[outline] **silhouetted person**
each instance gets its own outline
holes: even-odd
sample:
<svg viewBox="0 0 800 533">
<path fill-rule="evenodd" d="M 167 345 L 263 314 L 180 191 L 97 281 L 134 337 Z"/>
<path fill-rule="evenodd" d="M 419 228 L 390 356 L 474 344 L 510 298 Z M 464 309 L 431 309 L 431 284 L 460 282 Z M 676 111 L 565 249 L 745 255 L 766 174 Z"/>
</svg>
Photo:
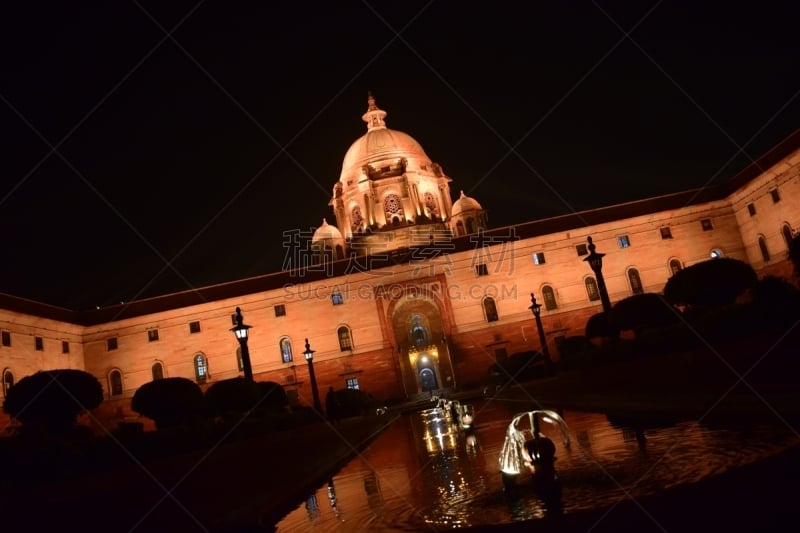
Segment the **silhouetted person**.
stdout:
<svg viewBox="0 0 800 533">
<path fill-rule="evenodd" d="M 341 413 L 340 412 L 339 403 L 334 390 L 332 386 L 330 386 L 326 396 L 326 410 L 327 416 L 330 422 L 335 424 L 339 423 Z"/>
<path fill-rule="evenodd" d="M 561 485 L 554 467 L 556 447 L 552 440 L 540 434 L 537 438 L 528 440 L 525 444 L 525 450 L 528 456 L 524 462 L 533 475 L 533 484 L 538 496 L 545 504 L 550 512 L 556 514 L 560 513 L 562 508 L 560 499 L 561 493 Z"/>
</svg>

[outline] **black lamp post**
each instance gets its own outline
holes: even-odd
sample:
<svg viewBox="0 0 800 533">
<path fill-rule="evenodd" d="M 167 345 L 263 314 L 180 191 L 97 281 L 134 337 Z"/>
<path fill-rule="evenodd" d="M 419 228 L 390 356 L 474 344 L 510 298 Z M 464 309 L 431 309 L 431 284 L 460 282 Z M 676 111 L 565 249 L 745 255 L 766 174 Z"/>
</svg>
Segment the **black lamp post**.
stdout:
<svg viewBox="0 0 800 533">
<path fill-rule="evenodd" d="M 587 237 L 589 253 L 589 255 L 583 260 L 588 262 L 593 272 L 595 273 L 597 285 L 601 300 L 603 309 L 607 317 L 610 316 L 611 310 L 611 305 L 602 272 L 602 260 L 605 254 L 595 252 L 596 246 L 593 244 L 591 236 Z"/>
<path fill-rule="evenodd" d="M 322 408 L 320 402 L 319 394 L 317 386 L 313 364 L 313 355 L 315 351 L 311 349 L 307 337 L 305 340 L 305 350 L 303 353 L 309 368 L 309 373 L 312 391 L 314 408 L 319 412 L 322 413 Z"/>
<path fill-rule="evenodd" d="M 230 329 L 235 335 L 240 344 L 241 350 L 241 355 L 242 363 L 245 379 L 253 381 L 253 375 L 248 346 L 248 338 L 250 326 L 243 323 L 243 316 L 240 308 L 237 306 L 235 316 L 236 326 Z"/>
<path fill-rule="evenodd" d="M 534 315 L 536 323 L 541 346 L 545 361 L 545 366 L 549 369 L 552 363 L 548 346 L 540 315 L 541 313 L 541 305 L 537 302 L 533 293 L 531 293 L 531 297 L 532 305 L 529 307 Z"/>
</svg>

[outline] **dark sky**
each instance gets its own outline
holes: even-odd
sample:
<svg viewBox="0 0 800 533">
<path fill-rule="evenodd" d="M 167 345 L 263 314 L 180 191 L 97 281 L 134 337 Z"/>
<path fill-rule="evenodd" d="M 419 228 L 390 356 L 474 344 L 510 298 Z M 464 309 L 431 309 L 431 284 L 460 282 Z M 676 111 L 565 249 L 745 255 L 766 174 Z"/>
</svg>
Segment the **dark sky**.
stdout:
<svg viewBox="0 0 800 533">
<path fill-rule="evenodd" d="M 2 142 L 0 291 L 78 310 L 275 271 L 283 263 L 282 231 L 316 227 L 324 216 L 334 221 L 328 202 L 347 147 L 367 130 L 361 119 L 369 89 L 387 114 L 387 126 L 411 134 L 451 178 L 454 199 L 460 189 L 482 202 L 494 227 L 722 182 L 800 126 L 798 14 L 797 2 L 454 2 L 207 2 L 20 2 L 4 6 L 0 24 L 3 65 L 0 80 L 0 132 Z"/>
</svg>

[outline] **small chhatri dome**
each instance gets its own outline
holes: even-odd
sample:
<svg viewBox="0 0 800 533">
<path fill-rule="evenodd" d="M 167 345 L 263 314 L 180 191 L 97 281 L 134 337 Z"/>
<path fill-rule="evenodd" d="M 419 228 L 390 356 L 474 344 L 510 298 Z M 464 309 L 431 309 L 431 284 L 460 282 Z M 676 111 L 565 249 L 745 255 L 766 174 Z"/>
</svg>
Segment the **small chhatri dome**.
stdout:
<svg viewBox="0 0 800 533">
<path fill-rule="evenodd" d="M 323 217 L 322 225 L 314 232 L 312 239 L 312 243 L 317 243 L 321 241 L 326 241 L 330 240 L 333 241 L 344 240 L 343 236 L 336 226 L 330 225 L 327 222 Z"/>
<path fill-rule="evenodd" d="M 452 212 L 453 216 L 457 215 L 463 212 L 472 211 L 479 211 L 483 209 L 481 205 L 474 199 L 470 197 L 466 196 L 463 190 L 461 190 L 459 199 L 453 203 Z"/>
</svg>

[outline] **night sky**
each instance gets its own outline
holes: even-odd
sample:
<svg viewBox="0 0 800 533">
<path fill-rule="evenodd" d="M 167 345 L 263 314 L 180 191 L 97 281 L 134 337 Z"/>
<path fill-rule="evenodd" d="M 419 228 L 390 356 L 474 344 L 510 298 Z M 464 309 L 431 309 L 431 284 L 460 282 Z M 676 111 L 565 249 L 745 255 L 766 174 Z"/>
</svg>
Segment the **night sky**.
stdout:
<svg viewBox="0 0 800 533">
<path fill-rule="evenodd" d="M 367 130 L 361 119 L 371 89 L 391 128 L 411 134 L 450 177 L 454 200 L 461 189 L 482 203 L 495 227 L 723 182 L 800 126 L 800 52 L 797 2 L 717 3 L 678 2 L 326 2 L 208 2 L 20 2 L 4 6 L 0 22 L 3 65 L 0 75 L 0 132 L 2 142 L 0 291 L 73 309 L 84 309 L 276 271 L 284 260 L 282 232 L 319 226 L 323 217 L 335 222 L 329 202 L 347 148 Z"/>
</svg>

